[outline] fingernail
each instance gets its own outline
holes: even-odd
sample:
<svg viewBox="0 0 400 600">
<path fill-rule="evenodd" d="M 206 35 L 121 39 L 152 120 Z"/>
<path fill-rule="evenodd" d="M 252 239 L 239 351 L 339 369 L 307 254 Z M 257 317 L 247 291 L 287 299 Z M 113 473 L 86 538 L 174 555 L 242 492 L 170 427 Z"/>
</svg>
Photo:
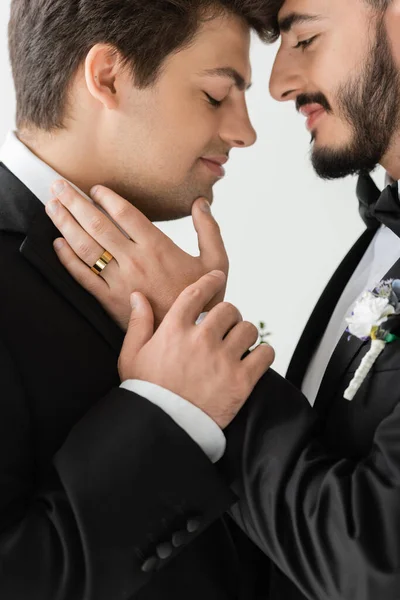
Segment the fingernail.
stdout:
<svg viewBox="0 0 400 600">
<path fill-rule="evenodd" d="M 55 249 L 58 250 L 60 250 L 64 245 L 64 240 L 60 238 L 59 238 L 55 240 L 53 244 Z"/>
<path fill-rule="evenodd" d="M 133 293 L 130 298 L 130 300 L 131 308 L 134 309 L 137 307 L 138 303 L 138 299 L 135 293 Z"/>
<path fill-rule="evenodd" d="M 57 181 L 59 182 L 54 183 L 52 187 L 52 190 L 55 195 L 60 195 L 63 191 L 65 187 L 65 182 L 61 181 Z"/>
<path fill-rule="evenodd" d="M 203 200 L 202 204 L 201 205 L 201 210 L 206 213 L 209 214 L 211 214 L 211 206 L 209 202 L 207 200 Z"/>
<path fill-rule="evenodd" d="M 98 194 L 99 188 L 98 186 L 93 186 L 95 187 L 91 188 L 90 193 L 91 197 L 93 198 Z"/>
<path fill-rule="evenodd" d="M 51 215 L 55 215 L 57 212 L 59 207 L 59 203 L 58 200 L 54 199 L 53 199 L 49 201 L 46 206 L 47 210 Z"/>
</svg>

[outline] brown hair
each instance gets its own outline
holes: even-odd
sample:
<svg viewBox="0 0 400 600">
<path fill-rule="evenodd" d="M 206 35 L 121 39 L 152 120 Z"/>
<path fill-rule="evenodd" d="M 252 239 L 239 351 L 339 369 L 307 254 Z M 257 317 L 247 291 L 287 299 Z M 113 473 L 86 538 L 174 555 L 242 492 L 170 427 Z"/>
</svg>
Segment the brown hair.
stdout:
<svg viewBox="0 0 400 600">
<path fill-rule="evenodd" d="M 32 126 L 49 131 L 63 126 L 67 104 L 68 92 L 73 77 L 89 51 L 97 43 L 111 44 L 121 55 L 124 62 L 133 71 L 136 86 L 144 88 L 155 82 L 166 58 L 172 53 L 190 44 L 195 37 L 203 17 L 214 17 L 229 13 L 239 16 L 265 40 L 269 39 L 267 24 L 269 16 L 268 1 L 264 0 L 12 0 L 9 27 L 9 49 L 17 102 L 17 127 Z"/>
</svg>

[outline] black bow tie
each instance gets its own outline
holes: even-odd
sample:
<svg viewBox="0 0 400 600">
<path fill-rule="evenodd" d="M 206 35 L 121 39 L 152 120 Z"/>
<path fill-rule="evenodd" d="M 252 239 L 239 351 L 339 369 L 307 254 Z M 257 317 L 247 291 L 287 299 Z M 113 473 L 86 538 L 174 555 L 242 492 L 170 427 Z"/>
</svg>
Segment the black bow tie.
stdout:
<svg viewBox="0 0 400 600">
<path fill-rule="evenodd" d="M 400 238 L 400 205 L 398 187 L 398 183 L 396 182 L 388 186 L 381 192 L 369 175 L 360 175 L 357 185 L 357 195 L 359 202 L 360 215 L 369 229 L 377 229 L 382 223 L 389 228 Z"/>
</svg>

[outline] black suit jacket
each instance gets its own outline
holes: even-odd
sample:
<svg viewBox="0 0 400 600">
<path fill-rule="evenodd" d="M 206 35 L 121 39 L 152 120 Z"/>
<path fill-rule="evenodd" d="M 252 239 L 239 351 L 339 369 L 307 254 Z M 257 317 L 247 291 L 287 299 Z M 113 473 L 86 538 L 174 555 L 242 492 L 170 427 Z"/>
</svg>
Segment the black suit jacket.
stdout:
<svg viewBox="0 0 400 600">
<path fill-rule="evenodd" d="M 343 399 L 343 394 L 370 345 L 345 334 L 339 342 L 325 374 L 314 408 L 310 406 L 299 390 L 309 362 L 324 332 L 338 299 L 373 237 L 375 231 L 366 231 L 345 259 L 322 296 L 301 339 L 288 372 L 288 383 L 270 371 L 258 385 L 243 412 L 248 420 L 242 421 L 237 449 L 242 455 L 237 463 L 238 454 L 225 457 L 232 471 L 240 464 L 236 489 L 242 501 L 232 511 L 236 519 L 271 560 L 273 565 L 268 600 L 400 600 L 400 342 L 389 343 L 353 401 Z M 400 259 L 385 277 L 400 278 Z"/>
<path fill-rule="evenodd" d="M 225 481 L 199 447 L 164 412 L 141 397 L 119 388 L 117 361 L 124 335 L 91 296 L 78 286 L 59 263 L 51 245 L 58 233 L 45 213 L 42 203 L 4 167 L 0 165 L 0 570 L 0 599 L 5 600 L 127 600 L 172 599 L 219 600 L 256 598 L 256 574 L 262 572 L 261 552 L 220 518 L 235 498 Z"/>
</svg>

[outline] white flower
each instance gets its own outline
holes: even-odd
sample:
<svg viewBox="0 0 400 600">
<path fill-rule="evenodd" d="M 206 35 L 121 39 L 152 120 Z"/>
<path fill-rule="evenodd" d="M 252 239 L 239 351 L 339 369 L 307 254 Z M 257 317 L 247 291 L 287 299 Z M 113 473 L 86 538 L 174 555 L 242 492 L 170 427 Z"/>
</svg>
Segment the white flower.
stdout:
<svg viewBox="0 0 400 600">
<path fill-rule="evenodd" d="M 356 303 L 354 309 L 352 316 L 347 318 L 348 329 L 351 334 L 361 339 L 370 338 L 372 327 L 379 326 L 386 321 L 388 316 L 395 313 L 394 307 L 389 304 L 388 298 L 376 296 L 370 292 L 365 292 Z"/>
</svg>

